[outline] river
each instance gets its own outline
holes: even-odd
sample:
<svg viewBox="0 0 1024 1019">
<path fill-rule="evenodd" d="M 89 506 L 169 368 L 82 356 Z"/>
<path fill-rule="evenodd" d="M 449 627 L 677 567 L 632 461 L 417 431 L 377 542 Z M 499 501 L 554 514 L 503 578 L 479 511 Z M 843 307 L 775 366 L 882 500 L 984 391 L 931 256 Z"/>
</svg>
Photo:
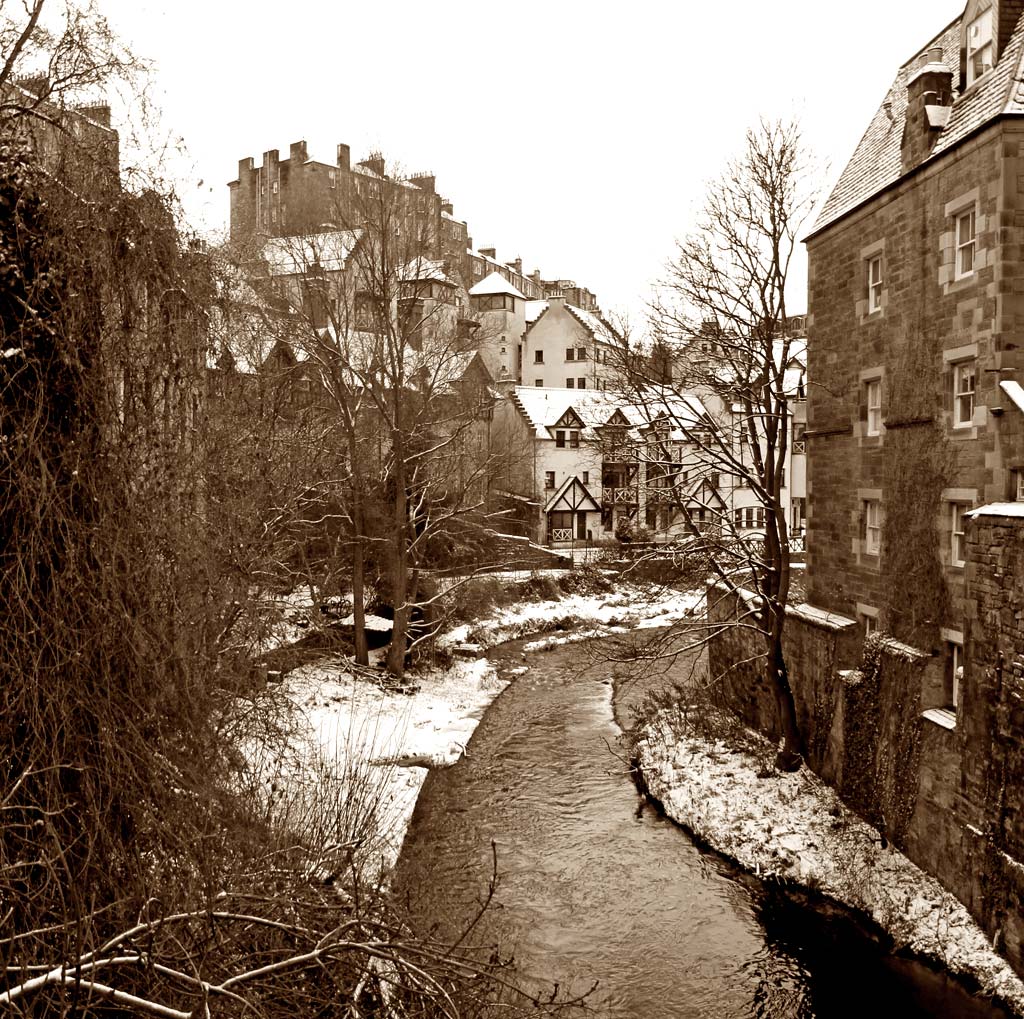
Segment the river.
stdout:
<svg viewBox="0 0 1024 1019">
<path fill-rule="evenodd" d="M 432 771 L 422 791 L 396 873 L 396 887 L 409 901 L 423 928 L 435 923 L 446 933 L 458 931 L 486 888 L 491 868 L 491 841 L 497 843 L 499 888 L 479 936 L 513 955 L 522 974 L 579 993 L 598 983 L 589 1003 L 605 1017 L 749 1019 L 827 1019 L 850 1016 L 991 1017 L 1007 1014 L 920 963 L 893 957 L 844 913 L 796 905 L 697 846 L 684 832 L 641 801 L 628 772 L 625 741 L 613 715 L 612 668 L 573 643 L 522 659 L 519 642 L 499 648 L 492 656 L 500 672 L 529 665 L 486 712 L 463 759 L 452 768 Z"/>
</svg>

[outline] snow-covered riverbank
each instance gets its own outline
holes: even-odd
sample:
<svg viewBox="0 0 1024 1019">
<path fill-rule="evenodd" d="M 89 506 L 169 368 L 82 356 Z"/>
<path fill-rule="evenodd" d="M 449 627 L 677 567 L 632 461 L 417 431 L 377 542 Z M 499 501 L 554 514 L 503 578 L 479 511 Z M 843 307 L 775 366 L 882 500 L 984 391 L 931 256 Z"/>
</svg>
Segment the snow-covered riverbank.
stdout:
<svg viewBox="0 0 1024 1019">
<path fill-rule="evenodd" d="M 663 712 L 638 735 L 637 757 L 649 794 L 661 803 L 667 815 L 719 852 L 755 874 L 791 882 L 864 912 L 892 936 L 897 946 L 940 963 L 952 973 L 976 979 L 982 990 L 1024 1016 L 1024 984 L 995 952 L 964 906 L 899 852 L 884 845 L 878 832 L 844 807 L 833 790 L 805 768 L 792 776 L 766 772 L 763 761 L 772 759 L 771 747 L 756 754 L 758 737 L 751 734 L 750 750 L 691 734 L 674 712 Z"/>
<path fill-rule="evenodd" d="M 375 852 L 382 870 L 387 871 L 396 861 L 420 790 L 430 767 L 448 766 L 459 760 L 486 708 L 507 685 L 485 658 L 456 661 L 447 669 L 420 669 L 410 672 L 401 691 L 377 681 L 370 671 L 353 669 L 349 660 L 333 657 L 298 668 L 287 676 L 280 690 L 297 711 L 304 735 L 294 740 L 288 782 L 293 788 L 327 772 L 349 777 L 350 785 L 359 784 L 361 796 L 372 800 L 375 813 Z M 628 629 L 667 625 L 689 613 L 700 596 L 642 585 L 622 584 L 613 593 L 569 596 L 502 607 L 471 624 L 456 627 L 439 639 L 440 646 L 472 645 L 481 656 L 488 647 L 529 634 L 558 630 L 559 634 L 526 649 L 534 650 L 575 638 L 581 631 L 589 638 Z"/>
</svg>

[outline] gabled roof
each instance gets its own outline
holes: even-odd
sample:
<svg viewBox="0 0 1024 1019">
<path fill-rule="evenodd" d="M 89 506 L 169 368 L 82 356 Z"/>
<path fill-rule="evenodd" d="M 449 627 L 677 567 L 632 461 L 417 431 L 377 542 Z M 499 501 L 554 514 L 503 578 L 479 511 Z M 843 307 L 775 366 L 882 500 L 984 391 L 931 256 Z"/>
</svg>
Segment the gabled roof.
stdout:
<svg viewBox="0 0 1024 1019">
<path fill-rule="evenodd" d="M 620 338 L 611 325 L 598 315 L 566 302 L 564 306 L 566 310 L 579 324 L 583 326 L 595 341 L 613 345 L 620 343 Z M 528 329 L 533 327 L 549 309 L 551 305 L 549 300 L 526 301 L 525 318 Z"/>
<path fill-rule="evenodd" d="M 342 270 L 362 236 L 362 231 L 337 230 L 311 234 L 276 237 L 268 239 L 262 250 L 262 257 L 268 263 L 271 275 L 297 275 L 305 273 L 316 266 L 328 271 Z"/>
<path fill-rule="evenodd" d="M 580 438 L 593 440 L 601 433 L 597 431 L 618 414 L 625 418 L 632 432 L 638 435 L 640 430 L 651 417 L 663 412 L 670 414 L 675 424 L 685 427 L 693 426 L 706 416 L 706 409 L 696 396 L 651 391 L 646 397 L 643 405 L 628 402 L 612 392 L 544 387 L 519 387 L 514 390 L 514 402 L 540 439 L 553 439 L 556 425 L 571 408 L 583 424 Z M 675 437 L 681 436 L 681 429 L 675 429 Z"/>
<path fill-rule="evenodd" d="M 470 296 L 480 296 L 504 294 L 526 300 L 525 296 L 498 271 L 494 271 L 482 279 L 468 291 Z"/>
<path fill-rule="evenodd" d="M 941 47 L 945 65 L 952 70 L 956 81 L 960 64 L 961 15 L 900 68 L 893 83 L 822 209 L 814 226 L 811 236 L 842 217 L 902 177 L 901 146 L 907 111 L 907 82 L 915 74 L 923 55 L 932 47 Z M 995 67 L 981 77 L 953 101 L 948 120 L 924 164 L 950 150 L 974 131 L 1001 116 L 1024 114 L 1024 84 L 1021 80 L 1021 60 L 1024 47 L 1024 21 L 1023 17 L 1017 24 Z"/>
<path fill-rule="evenodd" d="M 573 407 L 570 406 L 555 424 L 555 427 L 562 428 L 582 428 L 585 424 L 576 412 Z"/>
<path fill-rule="evenodd" d="M 550 498 L 544 508 L 545 512 L 561 511 L 574 512 L 580 511 L 591 512 L 599 512 L 601 508 L 583 483 L 576 476 L 569 476 Z"/>
</svg>

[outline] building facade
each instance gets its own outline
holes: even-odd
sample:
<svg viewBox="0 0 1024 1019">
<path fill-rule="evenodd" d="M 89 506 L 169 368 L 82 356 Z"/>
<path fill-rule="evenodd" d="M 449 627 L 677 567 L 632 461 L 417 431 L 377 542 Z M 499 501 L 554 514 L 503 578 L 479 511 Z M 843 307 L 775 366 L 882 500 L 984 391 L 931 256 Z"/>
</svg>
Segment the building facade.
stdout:
<svg viewBox="0 0 1024 1019">
<path fill-rule="evenodd" d="M 813 382 L 808 405 L 809 478 L 808 563 L 809 598 L 814 604 L 858 620 L 865 633 L 880 627 L 915 646 L 944 655 L 948 680 L 931 707 L 957 708 L 964 636 L 965 515 L 974 507 L 1024 496 L 1024 406 L 1018 381 L 1024 377 L 1024 251 L 1020 208 L 1024 205 L 1024 95 L 1020 88 L 1024 50 L 1023 2 L 972 0 L 958 18 L 930 40 L 903 66 L 807 238 L 809 257 L 808 371 Z"/>
</svg>

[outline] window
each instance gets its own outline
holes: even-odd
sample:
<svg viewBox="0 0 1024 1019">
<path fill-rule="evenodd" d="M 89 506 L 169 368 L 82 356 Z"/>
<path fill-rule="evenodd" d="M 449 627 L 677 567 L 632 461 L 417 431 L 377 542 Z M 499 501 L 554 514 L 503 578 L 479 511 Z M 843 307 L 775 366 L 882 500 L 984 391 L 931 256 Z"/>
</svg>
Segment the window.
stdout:
<svg viewBox="0 0 1024 1019">
<path fill-rule="evenodd" d="M 864 540 L 864 553 L 870 555 L 879 555 L 881 546 L 881 536 L 883 516 L 880 500 L 865 500 L 864 505 L 864 519 L 865 523 Z"/>
<path fill-rule="evenodd" d="M 806 514 L 806 506 L 804 497 L 801 497 L 792 499 L 792 531 L 796 534 L 802 533 L 804 527 Z"/>
<path fill-rule="evenodd" d="M 275 179 L 272 183 L 272 193 L 275 194 L 279 193 L 279 181 Z"/>
<path fill-rule="evenodd" d="M 953 369 L 953 423 L 955 428 L 970 427 L 973 423 L 975 404 L 976 364 L 974 360 L 955 363 Z"/>
<path fill-rule="evenodd" d="M 878 621 L 877 616 L 869 615 L 865 613 L 861 617 L 864 623 L 864 631 L 865 637 L 870 636 L 878 631 Z"/>
<path fill-rule="evenodd" d="M 963 666 L 963 644 L 957 640 L 947 640 L 943 698 L 945 708 L 955 714 L 958 710 L 964 673 Z"/>
<path fill-rule="evenodd" d="M 337 184 L 337 173 L 333 168 L 328 171 L 328 178 L 329 188 L 335 189 Z"/>
<path fill-rule="evenodd" d="M 585 470 L 582 474 L 582 483 L 585 485 L 589 485 L 589 472 Z"/>
<path fill-rule="evenodd" d="M 586 389 L 586 377 L 581 377 L 577 379 L 577 384 L 576 389 Z"/>
<path fill-rule="evenodd" d="M 566 381 L 566 388 L 570 389 L 574 389 L 574 379 L 569 377 Z"/>
<path fill-rule="evenodd" d="M 1024 502 L 1024 468 L 1018 468 L 1011 471 L 1011 479 L 1012 483 L 1011 498 L 1015 501 L 1020 502 Z"/>
<path fill-rule="evenodd" d="M 867 413 L 866 414 L 866 435 L 875 436 L 881 433 L 882 424 L 881 401 L 881 379 L 873 379 L 865 383 Z"/>
<path fill-rule="evenodd" d="M 571 347 L 566 349 L 566 353 L 565 358 L 566 361 L 573 361 L 575 356 L 575 348 Z"/>
<path fill-rule="evenodd" d="M 545 471 L 545 489 L 548 490 L 554 489 L 555 485 L 555 471 Z"/>
<path fill-rule="evenodd" d="M 976 232 L 976 210 L 972 209 L 959 213 L 955 218 L 955 278 L 960 279 L 972 274 L 975 266 Z"/>
<path fill-rule="evenodd" d="M 991 68 L 993 60 L 992 23 L 992 9 L 990 8 L 969 24 L 967 29 L 966 50 L 967 63 L 966 70 L 966 81 L 969 86 Z"/>
<path fill-rule="evenodd" d="M 556 430 L 556 448 L 565 448 L 566 444 L 566 434 L 565 430 Z"/>
<path fill-rule="evenodd" d="M 535 382 L 535 387 L 543 387 L 543 379 L 536 379 Z"/>
<path fill-rule="evenodd" d="M 588 356 L 587 347 L 577 347 L 576 350 L 576 361 L 583 361 L 587 360 Z"/>
<path fill-rule="evenodd" d="M 966 558 L 966 547 L 964 525 L 964 516 L 970 508 L 968 504 L 962 503 L 950 503 L 950 543 L 951 565 L 955 567 L 964 567 Z"/>
<path fill-rule="evenodd" d="M 580 434 L 578 430 L 571 430 L 569 433 L 569 444 L 571 448 L 579 448 L 580 442 Z"/>
<path fill-rule="evenodd" d="M 764 527 L 765 514 L 764 507 L 751 507 L 746 507 L 733 510 L 734 523 L 737 528 L 748 529 L 752 529 L 756 528 L 760 529 Z"/>
<path fill-rule="evenodd" d="M 882 259 L 881 254 L 868 259 L 867 268 L 868 310 L 869 314 L 880 311 L 882 306 Z"/>
<path fill-rule="evenodd" d="M 805 440 L 806 425 L 802 423 L 793 425 L 792 454 L 806 454 L 806 438 Z"/>
<path fill-rule="evenodd" d="M 534 363 L 537 364 L 544 364 L 544 357 L 543 350 L 535 350 Z"/>
</svg>

